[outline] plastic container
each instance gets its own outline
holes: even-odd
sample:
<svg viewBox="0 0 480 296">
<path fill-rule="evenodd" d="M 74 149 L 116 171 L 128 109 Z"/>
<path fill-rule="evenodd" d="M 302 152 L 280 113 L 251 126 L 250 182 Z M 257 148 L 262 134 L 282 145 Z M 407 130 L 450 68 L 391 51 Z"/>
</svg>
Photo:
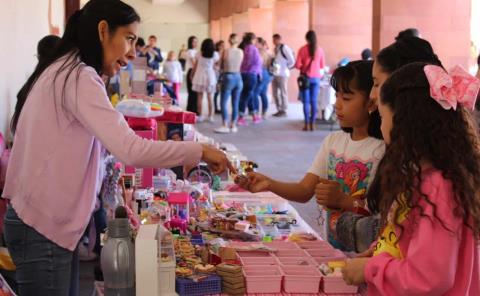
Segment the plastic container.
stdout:
<svg viewBox="0 0 480 296">
<path fill-rule="evenodd" d="M 313 250 L 307 250 L 307 252 L 316 262 L 318 264 L 326 263 L 330 261 L 336 261 L 345 260 L 346 256 L 340 251 L 335 249 L 333 250 L 326 250 L 328 251 L 316 249 L 311 249 Z"/>
<path fill-rule="evenodd" d="M 237 251 L 237 254 L 240 259 L 242 258 L 251 257 L 272 257 L 272 256 L 269 252 L 261 251 Z"/>
<path fill-rule="evenodd" d="M 221 278 L 216 275 L 210 275 L 205 279 L 195 283 L 192 279 L 180 278 L 179 276 L 176 280 L 176 292 L 181 296 L 199 296 L 217 294 L 221 294 L 222 292 Z"/>
<path fill-rule="evenodd" d="M 275 257 L 269 256 L 271 257 L 246 257 L 240 258 L 240 261 L 243 266 L 262 265 L 277 265 L 278 263 Z"/>
<path fill-rule="evenodd" d="M 309 257 L 307 253 L 303 250 L 299 249 L 281 249 L 274 253 L 276 257 L 291 257 L 300 258 Z"/>
<path fill-rule="evenodd" d="M 277 264 L 281 266 L 317 266 L 317 264 L 312 258 L 306 257 L 276 257 Z"/>
<path fill-rule="evenodd" d="M 322 289 L 324 293 L 329 294 L 354 294 L 358 292 L 358 287 L 356 286 L 347 285 L 343 279 L 342 277 L 332 276 L 322 276 Z"/>
<path fill-rule="evenodd" d="M 314 294 L 318 293 L 320 289 L 320 285 L 322 276 L 316 267 L 310 266 L 282 266 L 281 268 L 284 275 L 283 288 L 284 292 L 291 293 L 307 293 Z"/>
<path fill-rule="evenodd" d="M 270 265 L 268 266 L 244 266 L 243 271 L 246 281 L 246 286 L 247 294 L 262 293 L 260 294 L 271 293 L 280 293 L 282 289 L 282 282 L 283 274 L 279 267 Z"/>
<path fill-rule="evenodd" d="M 297 250 L 300 248 L 296 244 L 292 242 L 280 241 L 274 241 L 272 242 L 264 243 L 264 245 L 270 248 L 280 250 Z"/>
<path fill-rule="evenodd" d="M 297 242 L 298 247 L 302 249 L 334 249 L 328 242 L 324 241 L 308 241 L 306 242 Z"/>
</svg>

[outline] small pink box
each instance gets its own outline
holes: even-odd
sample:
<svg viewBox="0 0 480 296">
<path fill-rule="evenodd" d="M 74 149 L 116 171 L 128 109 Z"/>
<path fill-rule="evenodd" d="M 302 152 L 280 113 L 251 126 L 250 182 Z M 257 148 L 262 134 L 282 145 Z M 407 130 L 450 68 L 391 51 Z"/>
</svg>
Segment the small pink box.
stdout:
<svg viewBox="0 0 480 296">
<path fill-rule="evenodd" d="M 282 271 L 284 275 L 284 279 L 283 286 L 285 292 L 290 293 L 315 294 L 319 292 L 321 279 L 321 275 L 317 268 L 312 266 L 281 266 Z"/>
<path fill-rule="evenodd" d="M 270 265 L 268 266 L 244 266 L 243 271 L 246 281 L 246 286 L 247 294 L 252 294 L 259 293 L 263 294 L 268 293 L 280 293 L 282 289 L 282 282 L 283 274 L 279 267 Z"/>
<path fill-rule="evenodd" d="M 318 240 L 320 241 L 311 241 L 301 242 L 297 242 L 297 245 L 302 249 L 334 249 L 328 242 Z"/>
<path fill-rule="evenodd" d="M 354 294 L 358 292 L 358 287 L 356 286 L 347 285 L 343 279 L 342 277 L 332 276 L 323 276 L 322 279 L 322 288 L 324 293 L 329 294 Z"/>
<path fill-rule="evenodd" d="M 316 262 L 311 258 L 307 257 L 276 257 L 276 259 L 279 265 L 282 266 L 317 266 Z"/>
<path fill-rule="evenodd" d="M 327 263 L 330 261 L 338 261 L 345 260 L 346 256 L 340 251 L 335 249 L 331 250 L 325 250 L 314 249 L 310 250 L 307 250 L 307 252 L 319 265 L 323 263 Z"/>
<path fill-rule="evenodd" d="M 276 259 L 274 257 L 270 256 L 271 257 L 240 257 L 240 261 L 243 266 L 248 266 L 261 265 L 265 266 L 266 265 L 278 265 L 278 263 Z"/>
<path fill-rule="evenodd" d="M 299 249 L 281 249 L 274 253 L 276 257 L 292 257 L 301 258 L 308 257 L 307 253 L 303 250 Z"/>
<path fill-rule="evenodd" d="M 292 242 L 280 241 L 274 241 L 272 242 L 264 242 L 263 244 L 268 247 L 273 249 L 282 250 L 294 249 L 299 249 L 298 245 Z"/>
</svg>

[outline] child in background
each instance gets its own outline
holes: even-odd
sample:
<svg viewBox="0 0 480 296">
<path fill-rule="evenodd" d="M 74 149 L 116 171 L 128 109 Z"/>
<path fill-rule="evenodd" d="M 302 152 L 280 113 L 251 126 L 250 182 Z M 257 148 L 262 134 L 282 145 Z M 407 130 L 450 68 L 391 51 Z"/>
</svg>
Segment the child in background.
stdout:
<svg viewBox="0 0 480 296">
<path fill-rule="evenodd" d="M 294 183 L 286 183 L 278 181 L 257 173 L 250 173 L 247 178 L 239 178 L 238 182 L 240 186 L 253 192 L 266 191 L 271 191 L 284 198 L 292 201 L 306 203 L 315 195 L 318 204 L 330 210 L 322 210 L 320 220 L 327 224 L 326 235 L 333 246 L 340 249 L 345 249 L 343 245 L 335 239 L 335 227 L 338 216 L 344 211 L 351 211 L 368 214 L 365 208 L 364 194 L 375 172 L 378 161 L 382 158 L 385 148 L 380 129 L 380 120 L 376 104 L 369 96 L 373 83 L 371 72 L 372 68 L 372 61 L 355 61 L 339 68 L 333 73 L 331 83 L 337 93 L 336 112 L 343 131 L 334 132 L 326 137 L 309 171 L 301 181 Z"/>
<path fill-rule="evenodd" d="M 180 93 L 181 83 L 183 79 L 183 73 L 181 63 L 176 59 L 176 55 L 174 51 L 169 51 L 167 59 L 163 66 L 163 73 L 172 85 L 173 90 L 179 102 L 180 98 Z"/>
<path fill-rule="evenodd" d="M 480 85 L 480 81 L 458 66 L 448 74 L 439 66 L 422 63 L 411 63 L 394 72 L 382 86 L 379 103 L 379 109 L 382 119 L 382 132 L 388 148 L 379 167 L 374 182 L 380 184 L 380 201 L 368 199 L 369 205 L 381 213 L 382 231 L 374 248 L 373 257 L 350 259 L 343 270 L 346 283 L 358 285 L 366 281 L 369 295 L 480 295 L 480 260 L 478 247 L 480 230 L 480 141 L 471 115 Z"/>
</svg>

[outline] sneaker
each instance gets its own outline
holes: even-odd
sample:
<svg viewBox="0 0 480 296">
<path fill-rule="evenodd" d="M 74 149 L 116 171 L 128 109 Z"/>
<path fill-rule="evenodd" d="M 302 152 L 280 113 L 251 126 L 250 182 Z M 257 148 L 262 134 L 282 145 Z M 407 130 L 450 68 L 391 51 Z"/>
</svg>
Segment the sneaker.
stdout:
<svg viewBox="0 0 480 296">
<path fill-rule="evenodd" d="M 259 116 L 255 115 L 253 115 L 253 122 L 254 124 L 258 124 L 262 122 L 262 120 Z"/>
<path fill-rule="evenodd" d="M 268 114 L 264 113 L 262 115 L 262 120 L 267 120 L 267 115 Z"/>
<path fill-rule="evenodd" d="M 284 111 L 279 111 L 276 113 L 272 115 L 275 117 L 286 117 L 286 112 Z"/>
<path fill-rule="evenodd" d="M 232 134 L 233 133 L 237 133 L 238 132 L 238 128 L 236 126 L 232 126 L 230 130 Z"/>
<path fill-rule="evenodd" d="M 241 126 L 247 126 L 248 124 L 244 118 L 239 118 L 237 122 L 238 125 Z"/>
<path fill-rule="evenodd" d="M 208 122 L 213 123 L 214 122 L 214 118 L 215 117 L 211 116 L 208 118 Z"/>
<path fill-rule="evenodd" d="M 204 121 L 204 117 L 200 115 L 201 116 L 197 116 L 196 118 L 196 122 L 199 123 L 203 122 Z"/>
<path fill-rule="evenodd" d="M 220 127 L 214 130 L 215 133 L 226 134 L 230 133 L 230 129 L 228 127 L 224 126 L 223 126 L 221 127 Z"/>
</svg>

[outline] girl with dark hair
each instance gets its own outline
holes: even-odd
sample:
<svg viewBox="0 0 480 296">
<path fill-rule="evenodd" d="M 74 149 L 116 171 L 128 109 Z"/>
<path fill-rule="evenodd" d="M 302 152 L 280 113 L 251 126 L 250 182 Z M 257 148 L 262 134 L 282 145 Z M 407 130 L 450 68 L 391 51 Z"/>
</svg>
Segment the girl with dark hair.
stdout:
<svg viewBox="0 0 480 296">
<path fill-rule="evenodd" d="M 480 238 L 480 140 L 471 115 L 480 86 L 480 81 L 457 66 L 448 74 L 442 67 L 423 63 L 411 63 L 394 72 L 383 85 L 378 106 L 382 119 L 381 129 L 388 147 L 375 179 L 379 182 L 380 202 L 368 205 L 381 214 L 381 233 L 375 246 L 373 257 L 350 259 L 343 271 L 345 282 L 357 285 L 367 282 L 369 295 L 480 295 L 480 272 L 478 243 Z"/>
<path fill-rule="evenodd" d="M 193 67 L 196 61 L 195 60 L 197 53 L 198 39 L 194 36 L 190 36 L 187 43 L 188 47 L 186 58 L 186 64 L 185 68 L 186 72 L 186 79 L 188 95 L 187 106 L 187 111 L 193 112 L 198 114 L 197 105 L 198 107 L 197 96 L 197 92 L 192 89 L 193 83 L 192 85 L 193 73 Z"/>
<path fill-rule="evenodd" d="M 379 91 L 386 80 L 395 70 L 411 62 L 420 61 L 441 66 L 441 63 L 432 48 L 429 42 L 423 39 L 415 37 L 408 37 L 397 41 L 389 46 L 381 50 L 378 54 L 372 68 L 373 86 L 369 97 L 376 102 L 379 100 Z M 372 243 L 377 237 L 379 229 L 379 221 L 376 211 L 370 211 L 373 215 L 367 216 L 350 212 L 346 212 L 340 216 L 337 222 L 336 233 L 338 240 L 350 251 L 371 253 L 370 247 Z M 378 182 L 374 179 L 367 193 L 368 204 L 371 205 L 375 204 L 377 199 L 381 197 L 378 191 Z"/>
<path fill-rule="evenodd" d="M 260 123 L 262 118 L 258 115 L 259 111 L 259 102 L 258 97 L 255 96 L 255 92 L 257 85 L 262 78 L 262 59 L 258 49 L 255 45 L 256 41 L 256 37 L 254 33 L 248 32 L 244 36 L 239 48 L 244 51 L 244 56 L 241 67 L 241 70 L 243 82 L 243 88 L 240 100 L 238 125 L 248 125 L 244 117 L 245 117 L 246 108 L 248 107 L 254 124 Z"/>
<path fill-rule="evenodd" d="M 11 126 L 14 137 L 14 143 L 7 172 L 3 197 L 11 200 L 5 219 L 5 241 L 16 267 L 17 282 L 20 296 L 46 295 L 53 296 L 78 295 L 78 265 L 77 246 L 92 214 L 101 180 L 102 151 L 104 147 L 123 163 L 134 166 L 174 167 L 180 165 L 195 165 L 202 158 L 215 165 L 217 171 L 223 170 L 228 162 L 224 154 L 218 150 L 191 142 L 166 142 L 146 141 L 132 132 L 123 116 L 113 108 L 107 95 L 104 79 L 114 75 L 135 56 L 135 46 L 140 18 L 133 8 L 118 0 L 92 0 L 69 18 L 62 38 L 52 54 L 41 60 L 19 93 Z"/>
<path fill-rule="evenodd" d="M 294 183 L 283 183 L 257 173 L 248 174 L 248 180 L 240 180 L 240 186 L 253 192 L 270 191 L 286 199 L 297 202 L 306 203 L 315 195 L 318 204 L 328 210 L 321 209 L 319 221 L 325 221 L 322 225 L 330 243 L 336 248 L 345 249 L 343 245 L 337 241 L 335 234 L 336 221 L 343 211 L 349 211 L 364 214 L 368 214 L 365 201 L 365 192 L 373 177 L 378 163 L 382 157 L 385 149 L 384 143 L 381 137 L 380 124 L 376 103 L 368 98 L 373 82 L 371 77 L 372 61 L 355 61 L 337 69 L 333 75 L 331 83 L 337 92 L 337 101 L 335 106 L 339 119 L 339 123 L 346 130 L 332 133 L 326 137 L 310 169 L 301 181 Z"/>
<path fill-rule="evenodd" d="M 198 120 L 199 122 L 203 121 L 202 112 L 202 108 L 203 92 L 207 93 L 208 107 L 208 121 L 213 122 L 214 120 L 213 115 L 212 96 L 216 89 L 217 80 L 214 68 L 215 64 L 219 61 L 219 56 L 215 49 L 214 43 L 212 39 L 205 39 L 202 43 L 201 48 L 201 52 L 197 53 L 195 59 L 196 61 L 193 68 L 193 73 L 194 73 L 192 82 L 193 84 L 192 89 L 197 92 L 197 102 Z"/>
<path fill-rule="evenodd" d="M 317 100 L 320 84 L 320 80 L 323 75 L 322 71 L 325 66 L 325 59 L 323 50 L 317 45 L 317 38 L 314 31 L 308 31 L 305 37 L 307 42 L 307 44 L 300 49 L 297 56 L 295 67 L 300 70 L 299 85 L 300 96 L 303 102 L 304 118 L 304 124 L 303 131 L 313 131 L 314 129 L 317 112 Z"/>
</svg>

